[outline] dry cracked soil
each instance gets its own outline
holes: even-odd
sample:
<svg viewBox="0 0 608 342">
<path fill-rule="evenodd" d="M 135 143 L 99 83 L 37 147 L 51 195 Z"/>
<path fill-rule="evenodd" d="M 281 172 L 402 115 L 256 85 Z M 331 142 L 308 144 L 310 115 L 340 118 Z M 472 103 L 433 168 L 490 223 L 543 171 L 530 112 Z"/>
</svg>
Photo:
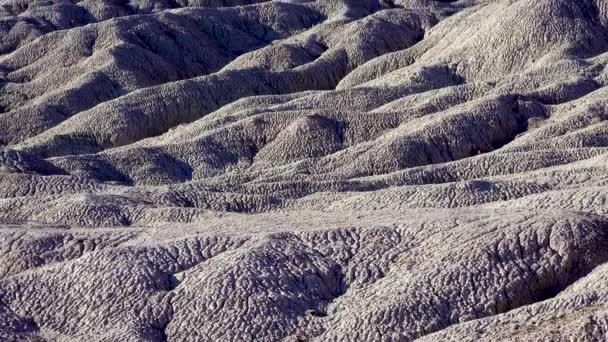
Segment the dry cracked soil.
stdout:
<svg viewBox="0 0 608 342">
<path fill-rule="evenodd" d="M 608 0 L 288 0 L 0 0 L 0 341 L 608 341 Z"/>
</svg>

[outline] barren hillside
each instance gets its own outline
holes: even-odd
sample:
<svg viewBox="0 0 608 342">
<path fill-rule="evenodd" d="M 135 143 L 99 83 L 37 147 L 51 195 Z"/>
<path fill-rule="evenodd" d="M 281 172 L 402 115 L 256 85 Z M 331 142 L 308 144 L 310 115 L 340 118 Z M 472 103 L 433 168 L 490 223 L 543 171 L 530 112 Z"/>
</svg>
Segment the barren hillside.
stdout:
<svg viewBox="0 0 608 342">
<path fill-rule="evenodd" d="M 608 0 L 315 0 L 0 0 L 0 341 L 426 341 L 608 341 Z"/>
</svg>

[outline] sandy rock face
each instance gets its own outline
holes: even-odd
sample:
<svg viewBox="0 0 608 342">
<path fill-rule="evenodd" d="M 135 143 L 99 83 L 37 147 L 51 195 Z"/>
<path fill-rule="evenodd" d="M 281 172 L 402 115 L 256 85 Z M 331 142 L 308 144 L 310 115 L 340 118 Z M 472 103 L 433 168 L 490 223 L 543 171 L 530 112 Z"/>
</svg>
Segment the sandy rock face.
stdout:
<svg viewBox="0 0 608 342">
<path fill-rule="evenodd" d="M 48 0 L 0 0 L 0 341 L 608 341 L 608 4 L 605 0 L 382 1 L 370 0 L 265 1 L 247 0 Z"/>
</svg>

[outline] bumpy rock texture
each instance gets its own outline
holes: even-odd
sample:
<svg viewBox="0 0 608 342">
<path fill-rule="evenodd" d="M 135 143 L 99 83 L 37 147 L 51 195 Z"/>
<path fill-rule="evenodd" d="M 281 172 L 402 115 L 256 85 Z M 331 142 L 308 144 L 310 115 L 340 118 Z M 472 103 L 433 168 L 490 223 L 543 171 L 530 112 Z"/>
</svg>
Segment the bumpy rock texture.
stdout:
<svg viewBox="0 0 608 342">
<path fill-rule="evenodd" d="M 306 1 L 213 0 L 0 0 L 0 341 L 496 341 L 608 341 L 608 0 L 328 0 Z"/>
</svg>

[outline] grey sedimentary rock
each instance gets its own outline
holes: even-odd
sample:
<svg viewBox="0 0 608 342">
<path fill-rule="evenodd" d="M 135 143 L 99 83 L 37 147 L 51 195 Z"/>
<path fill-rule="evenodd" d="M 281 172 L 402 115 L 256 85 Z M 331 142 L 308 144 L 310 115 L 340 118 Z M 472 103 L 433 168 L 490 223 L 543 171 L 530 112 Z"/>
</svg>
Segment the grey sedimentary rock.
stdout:
<svg viewBox="0 0 608 342">
<path fill-rule="evenodd" d="M 352 0 L 283 1 L 225 0 L 147 0 L 53 1 L 0 0 L 0 340 L 17 341 L 420 341 L 607 341 L 608 335 L 608 2 L 604 0 L 406 0 L 396 1 Z"/>
</svg>

